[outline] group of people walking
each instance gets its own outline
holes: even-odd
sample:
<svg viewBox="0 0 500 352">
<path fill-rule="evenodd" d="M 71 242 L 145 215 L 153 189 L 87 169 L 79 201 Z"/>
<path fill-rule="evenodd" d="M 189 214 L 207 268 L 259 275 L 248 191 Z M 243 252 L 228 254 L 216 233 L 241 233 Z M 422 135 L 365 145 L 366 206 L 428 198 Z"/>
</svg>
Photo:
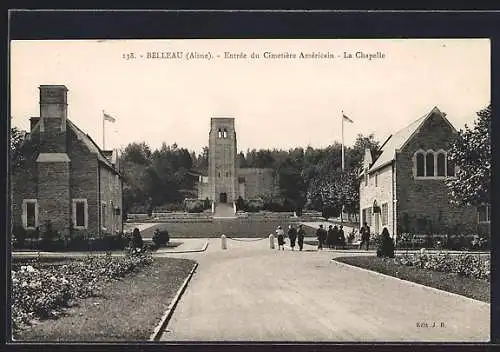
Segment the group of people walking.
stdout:
<svg viewBox="0 0 500 352">
<path fill-rule="evenodd" d="M 326 231 L 321 223 L 316 231 L 316 235 L 318 243 L 318 250 L 321 250 L 325 247 L 332 249 L 344 249 L 346 245 L 346 239 L 343 227 L 343 225 L 338 226 L 336 225 L 330 225 Z M 294 250 L 297 241 L 297 243 L 300 251 L 302 251 L 304 242 L 305 232 L 302 224 L 299 224 L 297 230 L 293 224 L 289 224 L 287 234 L 280 225 L 276 230 L 276 232 L 278 243 L 278 250 L 284 250 L 286 236 L 289 240 L 291 249 Z M 362 226 L 360 230 L 361 238 L 359 249 L 362 249 L 364 245 L 368 251 L 370 238 L 370 228 L 365 221 L 363 228 Z"/>
<path fill-rule="evenodd" d="M 321 250 L 325 244 L 329 249 L 345 248 L 346 240 L 342 224 L 340 227 L 330 225 L 328 231 L 324 230 L 323 225 L 320 225 L 316 232 L 316 236 L 318 241 L 318 249 Z"/>
<path fill-rule="evenodd" d="M 304 242 L 305 232 L 301 223 L 299 225 L 297 230 L 293 225 L 294 224 L 290 224 L 288 229 L 287 236 L 290 241 L 290 246 L 293 251 L 297 240 L 297 243 L 300 251 L 302 251 Z M 278 241 L 278 250 L 284 250 L 285 240 L 285 233 L 281 226 L 278 226 L 276 233 Z"/>
</svg>

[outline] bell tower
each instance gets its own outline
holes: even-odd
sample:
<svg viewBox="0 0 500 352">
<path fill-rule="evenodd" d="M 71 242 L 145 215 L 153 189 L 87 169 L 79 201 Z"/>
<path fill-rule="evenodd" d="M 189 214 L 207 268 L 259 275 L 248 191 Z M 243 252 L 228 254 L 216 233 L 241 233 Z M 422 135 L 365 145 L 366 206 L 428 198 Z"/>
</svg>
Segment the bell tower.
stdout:
<svg viewBox="0 0 500 352">
<path fill-rule="evenodd" d="M 211 199 L 216 203 L 232 203 L 238 198 L 237 191 L 237 170 L 236 166 L 237 146 L 234 118 L 211 118 L 211 127 L 209 135 L 209 183 Z"/>
</svg>

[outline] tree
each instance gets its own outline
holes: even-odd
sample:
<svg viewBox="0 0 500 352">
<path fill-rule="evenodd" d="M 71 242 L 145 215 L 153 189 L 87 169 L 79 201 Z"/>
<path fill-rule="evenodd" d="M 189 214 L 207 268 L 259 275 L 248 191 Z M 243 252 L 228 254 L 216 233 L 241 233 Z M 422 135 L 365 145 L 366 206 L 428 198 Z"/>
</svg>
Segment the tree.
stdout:
<svg viewBox="0 0 500 352">
<path fill-rule="evenodd" d="M 374 134 L 369 134 L 367 137 L 362 134 L 358 134 L 354 144 L 352 148 L 348 148 L 346 152 L 346 165 L 350 168 L 359 169 L 363 160 L 365 153 L 365 149 L 370 149 L 374 158 L 376 158 L 380 148 L 380 143 L 375 139 Z"/>
<path fill-rule="evenodd" d="M 452 145 L 448 156 L 455 164 L 458 168 L 455 178 L 448 179 L 447 184 L 451 203 L 462 205 L 472 205 L 476 206 L 485 203 L 490 204 L 491 178 L 491 104 L 477 113 L 477 117 L 475 121 L 472 129 L 466 125 L 464 130 L 459 130 L 457 136 Z"/>
<path fill-rule="evenodd" d="M 25 138 L 25 131 L 22 131 L 15 127 L 10 128 L 10 159 L 11 171 L 13 171 L 17 168 L 22 166 L 24 159 L 23 149 L 23 145 Z"/>
</svg>

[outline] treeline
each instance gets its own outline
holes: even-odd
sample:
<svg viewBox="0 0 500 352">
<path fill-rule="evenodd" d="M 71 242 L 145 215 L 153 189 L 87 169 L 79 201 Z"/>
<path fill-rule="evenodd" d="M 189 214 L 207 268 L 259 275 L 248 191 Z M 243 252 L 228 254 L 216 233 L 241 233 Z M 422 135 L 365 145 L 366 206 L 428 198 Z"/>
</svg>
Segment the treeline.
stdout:
<svg viewBox="0 0 500 352">
<path fill-rule="evenodd" d="M 241 168 L 273 168 L 279 179 L 280 194 L 274 199 L 266 200 L 278 205 L 284 210 L 298 210 L 306 208 L 322 211 L 332 216 L 338 216 L 342 203 L 348 213 L 357 213 L 359 209 L 359 182 L 357 176 L 364 154 L 365 148 L 369 148 L 375 154 L 381 144 L 374 139 L 374 134 L 366 136 L 359 134 L 353 146 L 349 147 L 345 146 L 345 169 L 342 173 L 341 144 L 336 143 L 325 148 L 300 147 L 288 150 L 269 149 L 253 150 L 239 153 L 237 160 Z M 196 178 L 189 175 L 189 171 L 197 171 L 206 174 L 208 167 L 208 147 L 204 147 L 201 152 L 197 154 L 175 144 L 171 145 L 163 144 L 159 149 L 153 150 L 144 142 L 140 143 L 130 143 L 121 153 L 120 169 L 124 177 L 124 213 L 136 211 L 147 211 L 160 206 L 173 210 L 182 208 L 184 198 L 195 198 L 194 185 Z"/>
</svg>

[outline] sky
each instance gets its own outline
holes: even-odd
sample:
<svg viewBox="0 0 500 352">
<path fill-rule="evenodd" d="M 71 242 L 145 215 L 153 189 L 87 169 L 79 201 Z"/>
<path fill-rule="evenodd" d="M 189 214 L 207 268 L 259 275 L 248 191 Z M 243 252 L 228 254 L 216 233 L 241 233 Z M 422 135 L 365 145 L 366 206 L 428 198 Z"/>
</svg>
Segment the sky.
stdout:
<svg viewBox="0 0 500 352">
<path fill-rule="evenodd" d="M 235 117 L 238 150 L 304 147 L 324 147 L 342 140 L 342 112 L 355 123 L 344 123 L 344 143 L 348 146 L 353 144 L 358 133 L 367 134 L 374 133 L 376 139 L 382 142 L 391 134 L 404 127 L 437 106 L 457 129 L 473 124 L 476 113 L 490 103 L 490 43 L 488 39 L 403 39 L 259 40 L 184 39 L 180 40 L 148 40 L 12 41 L 10 47 L 11 125 L 29 131 L 29 117 L 39 116 L 39 85 L 60 84 L 68 88 L 68 117 L 102 147 L 103 111 L 117 119 L 115 123 L 105 122 L 105 149 L 122 148 L 132 142 L 146 142 L 152 149 L 159 148 L 164 141 L 169 145 L 175 143 L 198 153 L 207 145 L 211 117 Z M 303 58 L 299 54 L 326 53 L 328 58 L 315 57 Z M 164 57 L 153 59 L 154 53 Z"/>
</svg>

